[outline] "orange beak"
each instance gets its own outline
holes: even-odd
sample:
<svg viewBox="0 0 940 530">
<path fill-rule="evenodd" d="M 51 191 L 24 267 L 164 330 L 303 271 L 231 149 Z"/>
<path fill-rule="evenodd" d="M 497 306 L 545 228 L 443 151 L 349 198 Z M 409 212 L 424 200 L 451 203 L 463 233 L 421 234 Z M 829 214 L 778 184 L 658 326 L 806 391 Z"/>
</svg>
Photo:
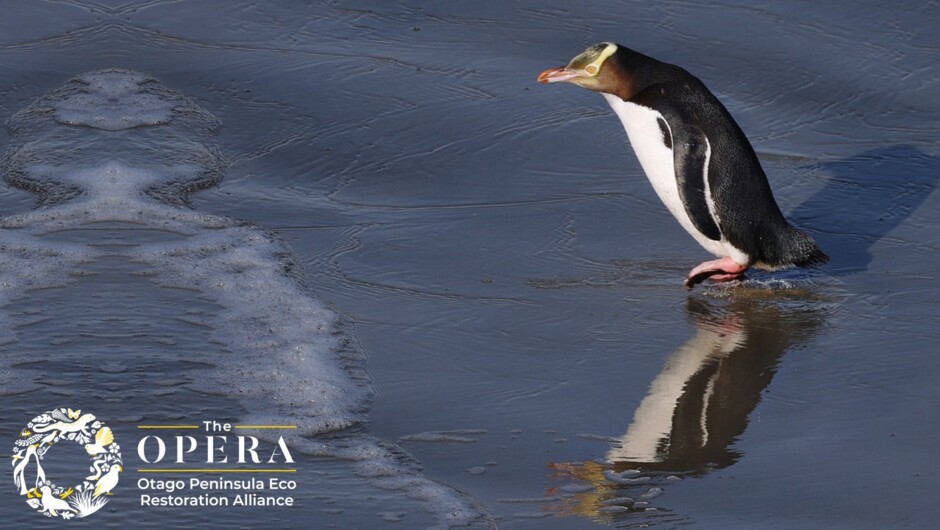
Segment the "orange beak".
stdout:
<svg viewBox="0 0 940 530">
<path fill-rule="evenodd" d="M 566 67 L 558 67 L 543 71 L 538 77 L 538 83 L 547 83 L 567 81 L 574 78 L 583 76 L 583 73 L 579 70 L 570 69 Z"/>
</svg>

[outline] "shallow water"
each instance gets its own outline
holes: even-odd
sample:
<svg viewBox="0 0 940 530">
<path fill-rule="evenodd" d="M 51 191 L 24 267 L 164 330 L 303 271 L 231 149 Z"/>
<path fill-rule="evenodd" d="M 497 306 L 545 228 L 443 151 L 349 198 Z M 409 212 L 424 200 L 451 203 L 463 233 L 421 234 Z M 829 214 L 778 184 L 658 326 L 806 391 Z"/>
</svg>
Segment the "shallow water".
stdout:
<svg viewBox="0 0 940 530">
<path fill-rule="evenodd" d="M 916 3 L 857 5 L 561 2 L 493 2 L 462 5 L 356 2 L 274 6 L 265 2 L 30 2 L 3 17 L 0 112 L 6 119 L 77 74 L 113 66 L 147 73 L 221 122 L 217 138 L 195 124 L 140 129 L 115 145 L 87 125 L 37 129 L 34 155 L 68 176 L 96 167 L 79 182 L 92 187 L 98 174 L 134 167 L 159 175 L 189 175 L 175 159 L 202 167 L 218 152 L 225 164 L 221 183 L 188 196 L 191 211 L 165 202 L 141 214 L 88 214 L 57 197 L 33 212 L 37 195 L 11 187 L 0 190 L 4 229 L 0 370 L 5 390 L 0 431 L 11 442 L 26 420 L 67 400 L 99 413 L 123 440 L 136 441 L 135 423 L 289 418 L 307 425 L 306 455 L 298 454 L 298 507 L 266 511 L 139 508 L 136 465 L 128 465 L 120 490 L 94 522 L 117 527 L 131 520 L 152 528 L 199 523 L 214 527 L 419 528 L 448 522 L 436 500 L 457 490 L 473 524 L 525 529 L 620 527 L 870 528 L 931 526 L 937 490 L 936 345 L 940 154 L 936 139 L 940 8 Z M 754 274 L 744 285 L 682 289 L 683 274 L 705 256 L 657 202 L 603 98 L 569 86 L 536 86 L 534 76 L 602 40 L 614 40 L 685 67 L 703 79 L 734 114 L 758 151 L 784 213 L 815 237 L 833 261 L 815 273 Z M 326 360 L 315 366 L 275 355 L 232 332 L 241 321 L 279 312 L 323 309 L 323 323 L 348 339 L 344 364 L 328 341 L 307 343 Z M 291 399 L 300 378 L 340 385 L 332 407 L 307 407 Z M 423 481 L 423 490 L 380 482 L 364 454 L 382 453 L 391 475 Z M 0 495 L 5 521 L 37 522 L 11 487 Z M 212 284 L 238 265 L 257 273 L 245 282 L 254 298 Z M 304 342 L 304 325 L 277 327 L 268 344 Z M 273 276 L 289 251 L 302 275 Z M 7 131 L 2 137 L 9 147 L 24 138 Z M 166 208 L 177 208 L 182 220 L 167 221 Z M 176 247 L 168 259 L 152 252 Z"/>
</svg>

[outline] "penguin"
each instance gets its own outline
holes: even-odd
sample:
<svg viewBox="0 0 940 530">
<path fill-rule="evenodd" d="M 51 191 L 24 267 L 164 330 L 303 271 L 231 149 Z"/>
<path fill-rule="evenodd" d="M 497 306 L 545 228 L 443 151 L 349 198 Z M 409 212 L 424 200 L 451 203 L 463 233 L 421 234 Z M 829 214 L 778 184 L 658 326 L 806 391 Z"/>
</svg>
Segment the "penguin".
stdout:
<svg viewBox="0 0 940 530">
<path fill-rule="evenodd" d="M 705 280 L 726 281 L 741 279 L 750 267 L 772 271 L 792 267 L 808 267 L 825 263 L 829 259 L 810 236 L 789 224 L 779 209 L 760 163 L 746 136 L 723 105 L 700 80 L 681 67 L 662 62 L 611 41 L 592 46 L 572 59 L 566 66 L 546 70 L 537 77 L 540 83 L 568 82 L 602 94 L 621 121 L 642 168 L 658 196 L 684 229 L 703 247 L 719 259 L 701 263 L 690 271 L 684 283 L 690 289 Z"/>
<path fill-rule="evenodd" d="M 20 488 L 20 495 L 27 494 L 25 471 L 31 460 L 35 459 L 37 469 L 36 476 L 36 484 L 45 480 L 45 474 L 41 464 L 41 460 L 37 453 L 40 444 L 34 444 L 28 446 L 21 456 L 19 452 L 12 457 L 14 468 L 13 472 L 15 485 Z"/>
</svg>

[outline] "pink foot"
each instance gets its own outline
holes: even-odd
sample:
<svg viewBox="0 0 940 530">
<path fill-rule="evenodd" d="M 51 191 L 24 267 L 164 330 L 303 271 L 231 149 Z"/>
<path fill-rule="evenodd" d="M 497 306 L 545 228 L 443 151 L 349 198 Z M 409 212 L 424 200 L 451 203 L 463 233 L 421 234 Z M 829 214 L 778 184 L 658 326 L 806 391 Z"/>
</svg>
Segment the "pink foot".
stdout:
<svg viewBox="0 0 940 530">
<path fill-rule="evenodd" d="M 739 279 L 748 268 L 748 266 L 739 264 L 730 258 L 721 258 L 721 259 L 705 262 L 697 266 L 691 270 L 684 284 L 688 288 L 690 289 L 707 279 L 721 282 Z"/>
</svg>

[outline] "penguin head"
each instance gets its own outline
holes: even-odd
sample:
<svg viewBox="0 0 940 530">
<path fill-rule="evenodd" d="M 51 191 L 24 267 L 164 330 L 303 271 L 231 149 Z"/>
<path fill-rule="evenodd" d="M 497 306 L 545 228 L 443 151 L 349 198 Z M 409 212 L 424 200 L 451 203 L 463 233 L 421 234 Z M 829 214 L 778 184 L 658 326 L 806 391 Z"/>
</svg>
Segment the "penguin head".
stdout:
<svg viewBox="0 0 940 530">
<path fill-rule="evenodd" d="M 629 80 L 623 73 L 616 60 L 608 60 L 617 54 L 618 50 L 625 49 L 612 42 L 606 42 L 591 46 L 575 57 L 565 66 L 546 70 L 539 75 L 538 83 L 569 82 L 597 92 L 616 94 L 623 93 L 625 88 L 624 83 L 629 84 Z"/>
</svg>

